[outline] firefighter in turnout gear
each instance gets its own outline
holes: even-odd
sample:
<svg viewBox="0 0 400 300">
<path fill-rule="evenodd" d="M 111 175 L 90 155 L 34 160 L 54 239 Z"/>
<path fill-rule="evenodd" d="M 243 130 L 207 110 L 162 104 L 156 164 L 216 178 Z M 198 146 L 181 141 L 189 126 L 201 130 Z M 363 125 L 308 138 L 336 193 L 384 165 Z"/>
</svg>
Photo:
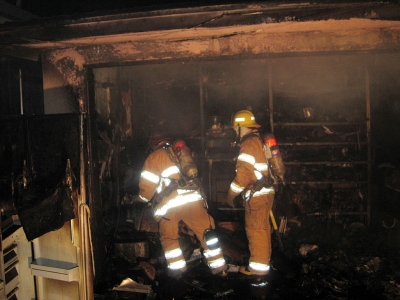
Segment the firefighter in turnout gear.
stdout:
<svg viewBox="0 0 400 300">
<path fill-rule="evenodd" d="M 149 203 L 153 206 L 153 213 L 154 217 L 159 224 L 160 240 L 165 254 L 165 258 L 168 266 L 168 274 L 173 277 L 180 277 L 187 269 L 186 263 L 179 242 L 179 227 L 178 223 L 182 220 L 193 231 L 200 242 L 203 249 L 203 255 L 212 273 L 218 275 L 225 273 L 226 265 L 221 248 L 220 249 L 218 239 L 207 240 L 207 234 L 215 228 L 215 224 L 213 218 L 209 215 L 205 206 L 199 183 L 196 179 L 197 173 L 188 181 L 182 180 L 184 176 L 182 169 L 177 160 L 172 148 L 174 145 L 181 146 L 183 141 L 179 139 L 179 143 L 171 143 L 171 140 L 163 134 L 153 135 L 151 142 L 152 151 L 145 161 L 141 174 L 139 185 L 139 197 L 141 201 Z"/>
<path fill-rule="evenodd" d="M 271 232 L 269 220 L 270 212 L 273 205 L 275 191 L 272 185 L 267 159 L 264 153 L 263 142 L 259 132 L 260 125 L 256 123 L 255 117 L 251 111 L 247 110 L 242 110 L 235 114 L 232 121 L 232 127 L 236 132 L 237 137 L 239 140 L 240 149 L 236 164 L 236 174 L 231 184 L 228 192 L 227 201 L 231 206 L 235 206 L 234 200 L 240 193 L 244 201 L 245 213 L 245 229 L 249 243 L 250 257 L 248 266 L 240 268 L 240 272 L 249 275 L 267 275 L 270 267 L 270 260 L 272 248 L 271 243 Z"/>
</svg>

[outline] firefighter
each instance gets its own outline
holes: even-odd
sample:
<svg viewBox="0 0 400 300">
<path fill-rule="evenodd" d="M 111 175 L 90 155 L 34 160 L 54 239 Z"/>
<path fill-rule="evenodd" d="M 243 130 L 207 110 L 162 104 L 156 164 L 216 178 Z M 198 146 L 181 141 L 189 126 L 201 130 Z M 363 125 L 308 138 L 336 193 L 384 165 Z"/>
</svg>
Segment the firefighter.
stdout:
<svg viewBox="0 0 400 300">
<path fill-rule="evenodd" d="M 159 225 L 160 240 L 163 248 L 168 268 L 168 275 L 171 277 L 180 278 L 187 269 L 186 263 L 179 242 L 179 227 L 178 223 L 182 220 L 194 232 L 200 243 L 203 250 L 203 255 L 212 273 L 222 277 L 226 275 L 226 265 L 221 248 L 219 246 L 218 239 L 206 239 L 213 231 L 215 224 L 213 219 L 208 213 L 205 207 L 198 181 L 193 181 L 189 186 L 182 183 L 182 169 L 174 159 L 171 147 L 171 139 L 163 133 L 156 133 L 151 139 L 151 147 L 152 151 L 145 161 L 141 174 L 139 182 L 139 197 L 141 201 L 149 203 L 153 206 L 153 215 Z"/>
<path fill-rule="evenodd" d="M 248 110 L 242 110 L 233 115 L 232 126 L 239 141 L 240 149 L 236 164 L 236 173 L 234 178 L 230 185 L 227 197 L 227 203 L 235 208 L 235 199 L 240 193 L 244 201 L 245 215 L 245 229 L 249 243 L 250 257 L 248 266 L 241 266 L 240 272 L 247 275 L 267 275 L 270 268 L 270 260 L 272 248 L 271 243 L 271 231 L 269 221 L 269 215 L 273 205 L 275 191 L 270 180 L 268 163 L 263 148 L 263 142 L 259 132 L 260 125 L 258 125 L 252 112 Z"/>
</svg>

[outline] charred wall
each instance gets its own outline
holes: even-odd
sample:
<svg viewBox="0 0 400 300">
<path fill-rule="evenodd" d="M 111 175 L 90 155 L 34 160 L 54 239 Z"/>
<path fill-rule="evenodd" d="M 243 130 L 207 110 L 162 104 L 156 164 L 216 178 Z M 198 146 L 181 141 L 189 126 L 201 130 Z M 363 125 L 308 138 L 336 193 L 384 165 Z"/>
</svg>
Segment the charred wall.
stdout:
<svg viewBox="0 0 400 300">
<path fill-rule="evenodd" d="M 0 68 L 1 75 L 0 96 L 0 116 L 12 116 L 24 114 L 31 115 L 43 114 L 44 110 L 42 82 L 42 69 L 39 62 L 34 62 L 22 59 L 7 57 L 1 57 Z"/>
</svg>

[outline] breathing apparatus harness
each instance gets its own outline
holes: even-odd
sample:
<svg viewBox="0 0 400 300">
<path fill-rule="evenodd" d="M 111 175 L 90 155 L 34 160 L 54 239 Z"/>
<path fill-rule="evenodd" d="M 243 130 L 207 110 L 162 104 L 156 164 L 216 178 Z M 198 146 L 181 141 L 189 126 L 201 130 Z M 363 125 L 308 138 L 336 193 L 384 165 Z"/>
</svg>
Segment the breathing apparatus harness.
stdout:
<svg viewBox="0 0 400 300">
<path fill-rule="evenodd" d="M 208 210 L 208 203 L 201 183 L 197 175 L 197 168 L 189 149 L 183 140 L 178 140 L 171 144 L 169 142 L 165 143 L 161 146 L 167 153 L 172 161 L 177 167 L 180 173 L 180 180 L 172 180 L 170 184 L 163 189 L 160 193 L 156 194 L 158 199 L 157 203 L 165 197 L 169 196 L 172 192 L 178 188 L 189 190 L 199 190 L 203 200 L 205 208 Z M 211 250 L 219 248 L 219 242 L 214 229 L 212 228 L 210 215 L 208 213 L 209 223 L 209 228 L 206 229 L 203 235 L 208 246 Z"/>
<path fill-rule="evenodd" d="M 176 165 L 178 169 L 180 174 L 180 178 L 178 180 L 170 178 L 171 181 L 169 185 L 165 186 L 162 191 L 155 194 L 152 202 L 153 204 L 153 209 L 163 198 L 167 197 L 175 190 L 179 187 L 189 190 L 195 190 L 199 188 L 198 182 L 190 177 L 190 179 L 185 176 L 178 158 L 170 142 L 165 142 L 156 149 L 162 148 L 166 151 L 172 162 Z"/>
<path fill-rule="evenodd" d="M 180 188 L 191 190 L 202 189 L 200 182 L 197 176 L 197 168 L 195 163 L 192 157 L 189 149 L 186 145 L 182 140 L 177 140 L 173 144 L 167 143 L 162 146 L 166 151 L 170 158 L 174 163 L 178 169 L 180 174 L 180 180 L 175 180 Z"/>
<path fill-rule="evenodd" d="M 274 183 L 274 179 L 272 177 L 271 172 L 272 168 L 271 167 L 267 156 L 266 151 L 267 146 L 264 144 L 262 139 L 259 133 L 252 132 L 243 137 L 240 142 L 242 143 L 246 140 L 252 137 L 256 137 L 259 138 L 263 145 L 264 151 L 264 153 L 266 156 L 268 164 L 268 175 L 266 176 L 263 175 L 261 179 L 256 180 L 251 186 L 247 187 L 241 192 L 242 196 L 243 199 L 247 202 L 252 198 L 255 192 L 259 191 L 264 187 L 268 188 L 272 187 Z M 240 132 L 240 126 L 239 128 L 239 134 Z"/>
</svg>

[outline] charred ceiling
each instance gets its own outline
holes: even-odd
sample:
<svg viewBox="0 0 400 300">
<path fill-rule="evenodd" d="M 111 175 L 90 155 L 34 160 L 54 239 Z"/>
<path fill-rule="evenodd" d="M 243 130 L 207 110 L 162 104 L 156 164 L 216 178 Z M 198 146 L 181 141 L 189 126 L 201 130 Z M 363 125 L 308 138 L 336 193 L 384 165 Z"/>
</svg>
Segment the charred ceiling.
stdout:
<svg viewBox="0 0 400 300">
<path fill-rule="evenodd" d="M 37 60 L 43 51 L 70 48 L 80 48 L 95 45 L 100 48 L 110 44 L 118 44 L 127 45 L 139 40 L 141 44 L 148 44 L 150 48 L 156 46 L 155 42 L 195 40 L 201 40 L 206 37 L 213 39 L 248 34 L 251 40 L 256 33 L 271 33 L 267 38 L 278 44 L 282 33 L 309 34 L 315 32 L 323 32 L 327 30 L 324 26 L 325 22 L 329 22 L 329 34 L 346 30 L 346 34 L 353 37 L 363 35 L 362 31 L 376 30 L 379 26 L 384 33 L 380 33 L 378 37 L 367 38 L 366 42 L 372 39 L 373 49 L 399 49 L 398 43 L 397 22 L 400 18 L 400 7 L 396 4 L 377 2 L 361 3 L 313 4 L 309 3 L 293 4 L 276 4 L 266 3 L 207 6 L 193 8 L 160 9 L 138 12 L 125 12 L 82 17 L 58 18 L 52 18 L 20 23 L 7 24 L 0 27 L 0 50 L 2 54 Z M 277 46 L 276 52 L 291 52 L 295 50 L 291 44 L 287 44 L 284 48 Z M 367 47 L 357 46 L 360 41 L 354 41 L 352 47 L 347 50 L 372 50 Z M 327 49 L 317 49 L 314 51 L 335 51 L 342 50 L 338 47 L 328 45 Z M 361 19 L 366 22 L 353 26 L 352 19 Z M 263 52 L 275 52 L 269 47 L 264 47 Z M 387 42 L 385 35 L 395 42 Z M 346 26 L 338 21 L 349 22 Z M 170 56 L 164 48 L 165 56 Z M 255 48 L 249 44 L 248 48 Z M 340 23 L 331 23 L 335 21 Z"/>
</svg>

